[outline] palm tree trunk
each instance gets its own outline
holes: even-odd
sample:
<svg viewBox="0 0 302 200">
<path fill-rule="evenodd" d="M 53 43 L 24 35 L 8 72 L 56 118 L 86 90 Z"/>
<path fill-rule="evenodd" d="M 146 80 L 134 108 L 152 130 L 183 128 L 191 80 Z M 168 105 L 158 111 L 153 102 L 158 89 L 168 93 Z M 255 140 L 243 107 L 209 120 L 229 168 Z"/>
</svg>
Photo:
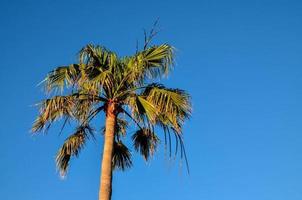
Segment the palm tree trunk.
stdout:
<svg viewBox="0 0 302 200">
<path fill-rule="evenodd" d="M 112 160 L 114 144 L 114 136 L 116 119 L 115 108 L 115 104 L 111 103 L 109 103 L 107 108 L 106 117 L 105 129 L 104 142 L 103 154 L 101 172 L 100 185 L 99 196 L 99 200 L 109 200 L 111 199 L 112 187 Z"/>
</svg>

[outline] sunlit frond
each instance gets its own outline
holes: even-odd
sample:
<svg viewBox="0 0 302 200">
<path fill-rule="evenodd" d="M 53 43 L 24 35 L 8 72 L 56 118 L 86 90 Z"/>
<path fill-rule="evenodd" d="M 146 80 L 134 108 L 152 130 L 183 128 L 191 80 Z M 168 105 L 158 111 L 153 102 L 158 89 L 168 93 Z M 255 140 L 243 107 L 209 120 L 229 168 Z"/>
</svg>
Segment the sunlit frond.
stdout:
<svg viewBox="0 0 302 200">
<path fill-rule="evenodd" d="M 119 82 L 123 78 L 122 76 L 123 72 L 122 68 L 122 64 L 120 60 L 116 54 L 112 52 L 101 46 L 88 45 L 80 51 L 80 63 L 85 63 L 87 66 L 84 73 L 87 79 L 85 81 L 98 90 L 99 92 L 104 91 L 104 95 L 108 98 L 112 98 L 115 90 Z"/>
<path fill-rule="evenodd" d="M 93 133 L 93 132 L 92 128 L 86 125 L 87 126 L 81 126 L 77 128 L 76 132 L 67 138 L 62 146 L 59 150 L 56 157 L 56 161 L 57 167 L 60 172 L 61 176 L 65 175 L 68 169 L 71 156 L 78 156 L 80 151 L 84 146 L 86 141 Z"/>
<path fill-rule="evenodd" d="M 157 117 L 159 114 L 159 110 L 155 107 L 142 96 L 138 95 L 131 95 L 133 96 L 128 96 L 125 101 L 125 104 L 128 105 L 131 111 L 133 118 L 137 120 L 138 122 L 142 122 L 145 120 L 147 120 L 152 123 L 155 124 Z"/>
<path fill-rule="evenodd" d="M 164 45 L 154 46 L 150 47 L 140 52 L 139 52 L 134 56 L 127 59 L 128 63 L 127 64 L 129 70 L 132 74 L 132 79 L 133 77 L 134 81 L 139 82 L 143 79 L 147 77 L 150 78 L 155 78 L 165 76 L 167 76 L 173 64 L 173 47 L 167 44 L 162 44 Z"/>
<path fill-rule="evenodd" d="M 166 88 L 162 85 L 156 84 L 150 84 L 145 89 L 142 94 L 146 99 L 151 104 L 159 111 L 159 115 L 157 120 L 164 124 L 170 124 L 177 132 L 181 133 L 181 127 L 185 119 L 189 118 L 191 114 L 191 110 L 190 97 L 185 91 L 178 89 L 174 89 Z"/>
<path fill-rule="evenodd" d="M 92 70 L 88 72 L 87 70 L 86 72 L 88 75 L 89 81 L 92 85 L 94 82 L 95 87 L 98 88 L 99 92 L 102 90 L 104 91 L 104 95 L 109 98 L 113 96 L 112 95 L 114 87 L 115 82 L 114 77 L 111 71 L 109 70 L 99 71 L 101 70 L 95 69 L 92 72 Z"/>
<path fill-rule="evenodd" d="M 44 100 L 44 101 L 39 104 L 40 108 L 40 114 L 34 123 L 34 124 L 32 128 L 32 132 L 35 132 L 43 130 L 45 128 L 49 127 L 52 122 L 57 119 L 63 116 L 69 116 L 69 117 L 73 116 L 72 110 L 74 106 L 74 100 L 73 96 L 54 96 L 53 98 Z"/>
<path fill-rule="evenodd" d="M 153 155 L 156 150 L 157 146 L 159 142 L 159 138 L 156 136 L 154 132 L 147 128 L 144 128 L 140 129 L 133 134 L 132 138 L 134 145 L 135 150 L 140 153 L 141 153 L 145 160 L 147 160 Z"/>
<path fill-rule="evenodd" d="M 113 68 L 115 67 L 117 62 L 118 62 L 118 58 L 116 54 L 115 53 L 110 51 L 104 47 L 99 45 L 94 45 L 90 44 L 88 45 L 87 45 L 80 51 L 79 56 L 79 62 L 82 63 L 86 64 L 90 67 L 97 67 L 101 69 L 105 70 L 109 68 Z"/>
<path fill-rule="evenodd" d="M 112 161 L 113 169 L 119 169 L 124 170 L 131 167 L 132 166 L 131 155 L 131 154 L 128 148 L 120 141 L 116 142 L 114 142 L 114 147 Z"/>
<path fill-rule="evenodd" d="M 80 68 L 81 66 L 77 64 L 70 64 L 72 65 L 59 67 L 49 73 L 43 82 L 45 82 L 45 87 L 48 92 L 52 90 L 53 89 L 57 88 L 62 90 L 64 87 L 65 86 L 70 86 L 76 84 L 76 82 L 79 78 L 80 74 Z"/>
</svg>

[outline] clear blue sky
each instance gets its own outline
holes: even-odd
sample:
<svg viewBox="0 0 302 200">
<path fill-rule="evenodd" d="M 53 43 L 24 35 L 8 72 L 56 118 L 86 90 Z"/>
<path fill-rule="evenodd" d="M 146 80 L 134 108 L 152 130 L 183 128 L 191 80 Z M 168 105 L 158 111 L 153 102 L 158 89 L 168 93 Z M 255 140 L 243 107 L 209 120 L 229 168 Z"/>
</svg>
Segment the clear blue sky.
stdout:
<svg viewBox="0 0 302 200">
<path fill-rule="evenodd" d="M 1 0 L 0 7 L 1 70 L 0 75 L 1 93 L 0 104 L 1 108 L 0 123 L 0 199 L 40 200 L 67 199 L 79 200 L 86 199 L 97 199 L 102 145 L 101 137 L 96 143 L 89 143 L 78 159 L 73 160 L 67 179 L 62 181 L 56 172 L 54 158 L 56 152 L 68 133 L 58 136 L 58 127 L 52 128 L 47 136 L 31 137 L 29 131 L 31 125 L 37 113 L 37 108 L 30 106 L 44 98 L 42 91 L 37 85 L 51 69 L 57 66 L 74 62 L 79 49 L 87 43 L 101 44 L 123 55 L 132 54 L 135 50 L 136 39 L 143 39 L 142 29 L 150 27 L 155 19 L 159 17 L 161 30 L 155 42 L 168 42 L 177 48 L 177 67 L 166 83 L 172 87 L 179 87 L 187 90 L 192 94 L 194 111 L 192 119 L 185 125 L 185 140 L 191 168 L 190 176 L 180 169 L 178 161 L 174 164 L 165 160 L 162 148 L 148 165 L 139 157 L 135 156 L 133 168 L 124 173 L 115 173 L 113 199 L 146 200 L 156 199 L 191 200 L 302 200 L 302 5 L 301 1 L 281 0 L 244 0 L 156 1 L 96 1 L 29 0 L 25 1 Z M 103 122 L 96 123 L 100 128 Z"/>
</svg>

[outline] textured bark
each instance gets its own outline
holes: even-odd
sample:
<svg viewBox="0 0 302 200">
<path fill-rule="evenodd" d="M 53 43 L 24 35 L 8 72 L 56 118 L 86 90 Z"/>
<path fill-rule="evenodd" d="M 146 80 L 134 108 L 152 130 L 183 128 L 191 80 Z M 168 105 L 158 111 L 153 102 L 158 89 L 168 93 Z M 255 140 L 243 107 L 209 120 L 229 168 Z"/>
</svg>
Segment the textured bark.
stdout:
<svg viewBox="0 0 302 200">
<path fill-rule="evenodd" d="M 101 172 L 100 185 L 99 196 L 99 200 L 109 200 L 111 199 L 112 189 L 112 160 L 114 144 L 114 136 L 116 119 L 115 104 L 111 103 L 109 103 L 107 108 L 106 119 L 105 127 L 104 142 L 103 154 Z"/>
</svg>

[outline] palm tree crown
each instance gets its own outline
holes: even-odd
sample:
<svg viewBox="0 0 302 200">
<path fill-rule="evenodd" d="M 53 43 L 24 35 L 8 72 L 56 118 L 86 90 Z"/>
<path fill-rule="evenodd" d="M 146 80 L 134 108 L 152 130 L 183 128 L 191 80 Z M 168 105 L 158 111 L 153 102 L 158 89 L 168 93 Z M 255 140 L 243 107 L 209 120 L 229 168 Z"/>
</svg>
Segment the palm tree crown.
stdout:
<svg viewBox="0 0 302 200">
<path fill-rule="evenodd" d="M 182 132 L 182 126 L 185 119 L 189 118 L 191 111 L 190 97 L 184 90 L 168 88 L 161 84 L 152 82 L 168 75 L 173 65 L 173 47 L 167 44 L 156 45 L 152 46 L 147 45 L 141 51 L 137 51 L 133 56 L 121 57 L 102 46 L 89 44 L 80 50 L 78 62 L 67 66 L 58 67 L 49 73 L 44 81 L 46 91 L 52 97 L 40 102 L 40 113 L 32 128 L 33 132 L 45 131 L 58 119 L 65 119 L 64 124 L 71 119 L 77 123 L 74 133 L 67 138 L 57 154 L 56 160 L 57 166 L 63 176 L 67 172 L 71 156 L 77 156 L 88 140 L 96 137 L 91 121 L 99 114 L 104 112 L 106 116 L 113 115 L 117 118 L 114 125 L 114 139 L 112 161 L 112 168 L 125 169 L 132 165 L 130 151 L 122 141 L 127 132 L 128 125 L 131 120 L 138 130 L 132 135 L 134 149 L 141 154 L 147 160 L 153 155 L 160 140 L 155 132 L 155 127 L 161 127 L 169 144 L 171 141 L 170 134 L 174 134 L 176 139 L 176 148 L 184 155 Z M 107 127 L 102 128 L 105 133 Z"/>
</svg>

